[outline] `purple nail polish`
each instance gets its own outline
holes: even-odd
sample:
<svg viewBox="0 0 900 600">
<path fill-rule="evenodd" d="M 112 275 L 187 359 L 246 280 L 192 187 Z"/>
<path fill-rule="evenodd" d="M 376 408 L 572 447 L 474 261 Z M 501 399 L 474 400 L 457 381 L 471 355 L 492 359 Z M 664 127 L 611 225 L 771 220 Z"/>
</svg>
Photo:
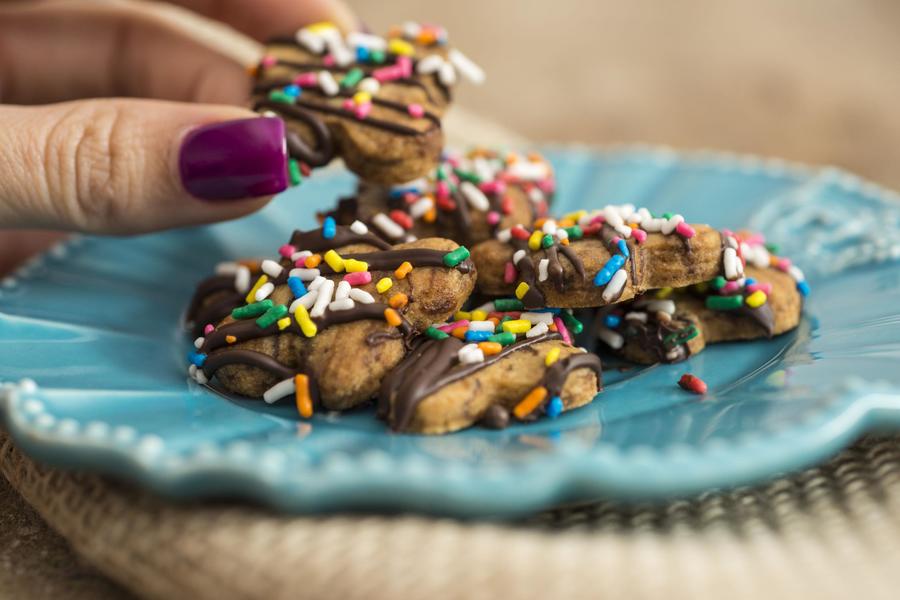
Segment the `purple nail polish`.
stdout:
<svg viewBox="0 0 900 600">
<path fill-rule="evenodd" d="M 179 166 L 182 183 L 189 193 L 204 200 L 219 201 L 273 195 L 287 188 L 287 156 L 285 140 L 285 125 L 281 119 L 269 117 L 258 117 L 210 124 L 196 129 L 188 133 L 182 144 L 179 159 Z"/>
</svg>

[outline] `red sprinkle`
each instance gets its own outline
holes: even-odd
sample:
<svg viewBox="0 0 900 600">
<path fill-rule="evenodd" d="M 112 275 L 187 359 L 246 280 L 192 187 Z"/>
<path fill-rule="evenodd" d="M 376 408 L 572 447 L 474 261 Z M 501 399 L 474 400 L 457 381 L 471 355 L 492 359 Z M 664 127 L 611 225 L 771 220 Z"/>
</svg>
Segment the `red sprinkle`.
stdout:
<svg viewBox="0 0 900 600">
<path fill-rule="evenodd" d="M 515 225 L 517 226 L 512 227 L 510 231 L 512 237 L 522 240 L 529 240 L 530 234 L 526 229 L 519 225 Z"/>
<path fill-rule="evenodd" d="M 507 215 L 512 213 L 513 207 L 513 201 L 512 197 L 508 195 L 504 195 L 501 201 L 501 211 Z"/>
<path fill-rule="evenodd" d="M 707 391 L 707 384 L 701 379 L 689 373 L 684 373 L 677 383 L 683 389 L 690 392 L 701 395 L 705 394 Z"/>
<path fill-rule="evenodd" d="M 406 213 L 401 210 L 394 209 L 390 211 L 389 215 L 392 220 L 399 225 L 405 229 L 410 229 L 413 225 L 413 221 L 411 217 Z"/>
<path fill-rule="evenodd" d="M 443 210 L 448 211 L 452 211 L 456 210 L 456 203 L 448 197 L 444 197 L 438 196 L 436 200 L 437 206 Z"/>
</svg>

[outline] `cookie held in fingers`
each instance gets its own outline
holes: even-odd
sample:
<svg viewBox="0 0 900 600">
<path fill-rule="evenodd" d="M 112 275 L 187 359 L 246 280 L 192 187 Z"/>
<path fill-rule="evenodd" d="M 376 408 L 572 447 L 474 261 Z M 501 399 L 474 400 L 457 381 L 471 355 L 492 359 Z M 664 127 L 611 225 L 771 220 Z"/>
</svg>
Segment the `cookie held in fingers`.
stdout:
<svg viewBox="0 0 900 600">
<path fill-rule="evenodd" d="M 338 411 L 359 405 L 374 396 L 383 377 L 402 359 L 411 336 L 432 322 L 444 320 L 458 310 L 474 288 L 475 274 L 466 250 L 449 240 L 431 238 L 392 247 L 363 230 L 340 227 L 329 221 L 322 229 L 294 233 L 290 242 L 279 249 L 282 259 L 263 261 L 260 275 L 244 293 L 242 303 L 218 324 L 205 324 L 190 356 L 193 376 L 203 384 L 214 376 L 226 391 L 272 402 L 293 393 L 304 417 L 315 404 Z"/>
<path fill-rule="evenodd" d="M 395 186 L 385 186 L 361 182 L 356 196 L 342 199 L 331 214 L 341 224 L 348 225 L 356 220 L 364 221 L 374 233 L 393 243 L 411 238 L 440 236 L 468 245 L 489 239 L 498 231 L 545 216 L 555 188 L 553 170 L 549 163 L 537 153 L 521 154 L 476 147 L 465 154 L 445 152 L 438 166 L 426 177 Z"/>
<path fill-rule="evenodd" d="M 290 168 L 293 181 L 297 183 L 308 169 L 325 165 L 336 157 L 342 158 L 348 167 L 364 180 L 385 184 L 394 184 L 423 176 L 436 166 L 443 144 L 441 118 L 450 101 L 450 90 L 461 75 L 478 83 L 485 77 L 480 69 L 459 51 L 448 46 L 444 28 L 408 23 L 385 37 L 356 32 L 345 35 L 330 23 L 319 23 L 299 30 L 295 35 L 269 41 L 264 57 L 255 71 L 256 80 L 253 89 L 253 108 L 264 114 L 272 113 L 284 119 L 287 127 L 287 148 L 293 162 Z"/>
</svg>

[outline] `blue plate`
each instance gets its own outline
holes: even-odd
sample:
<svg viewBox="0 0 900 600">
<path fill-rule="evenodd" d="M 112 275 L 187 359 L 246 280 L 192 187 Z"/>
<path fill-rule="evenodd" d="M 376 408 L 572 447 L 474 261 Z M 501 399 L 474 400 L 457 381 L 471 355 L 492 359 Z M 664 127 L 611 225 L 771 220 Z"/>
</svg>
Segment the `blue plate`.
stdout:
<svg viewBox="0 0 900 600">
<path fill-rule="evenodd" d="M 184 356 L 189 345 L 177 323 L 196 283 L 224 258 L 272 255 L 295 227 L 312 227 L 314 213 L 353 188 L 352 178 L 339 171 L 326 172 L 283 196 L 258 215 L 232 223 L 128 239 L 78 238 L 40 257 L 0 285 L 0 375 L 6 383 L 0 404 L 6 427 L 25 452 L 54 465 L 98 471 L 127 478 L 167 496 L 183 498 L 218 496 L 244 497 L 289 511 L 408 510 L 459 516 L 512 517 L 565 502 L 602 498 L 640 501 L 684 496 L 711 489 L 749 484 L 819 462 L 867 431 L 900 427 L 900 205 L 892 194 L 835 169 L 815 170 L 762 159 L 644 149 L 607 152 L 560 149 L 547 152 L 557 169 L 560 193 L 557 211 L 626 201 L 661 211 L 676 209 L 692 221 L 762 230 L 805 270 L 813 290 L 798 330 L 773 340 L 713 346 L 684 364 L 605 373 L 606 389 L 593 404 L 560 417 L 498 431 L 474 429 L 440 438 L 389 434 L 368 409 L 342 414 L 318 414 L 309 422 L 299 422 L 292 407 L 229 401 L 187 379 Z M 706 380 L 711 392 L 702 399 L 678 389 L 676 379 L 688 370 Z"/>
</svg>

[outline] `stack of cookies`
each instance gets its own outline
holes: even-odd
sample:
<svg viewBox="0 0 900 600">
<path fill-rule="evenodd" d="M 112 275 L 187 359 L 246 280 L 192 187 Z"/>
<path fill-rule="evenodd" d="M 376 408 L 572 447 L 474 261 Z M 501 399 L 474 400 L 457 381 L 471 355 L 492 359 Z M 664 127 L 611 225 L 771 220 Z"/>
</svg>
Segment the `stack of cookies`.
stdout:
<svg viewBox="0 0 900 600">
<path fill-rule="evenodd" d="M 443 28 L 407 23 L 382 38 L 367 34 L 342 34 L 330 24 L 319 24 L 273 42 L 255 73 L 254 106 L 264 115 L 285 118 L 294 182 L 338 156 L 360 177 L 357 193 L 320 216 L 321 228 L 295 232 L 272 259 L 223 263 L 199 286 L 186 315 L 195 339 L 188 372 L 197 382 L 269 402 L 292 401 L 304 419 L 318 410 L 342 411 L 376 401 L 379 415 L 396 431 L 441 434 L 479 424 L 495 428 L 559 414 L 591 402 L 602 389 L 601 358 L 574 345 L 574 336 L 587 333 L 575 313 L 589 311 L 603 345 L 622 359 L 641 364 L 681 361 L 713 342 L 777 335 L 796 327 L 808 288 L 801 271 L 758 236 L 689 223 L 680 214 L 658 214 L 626 204 L 550 216 L 555 182 L 551 165 L 538 154 L 476 148 L 461 155 L 442 150 L 441 117 L 450 100 L 450 89 L 460 76 L 480 83 L 484 74 L 466 56 L 449 46 Z"/>
</svg>

